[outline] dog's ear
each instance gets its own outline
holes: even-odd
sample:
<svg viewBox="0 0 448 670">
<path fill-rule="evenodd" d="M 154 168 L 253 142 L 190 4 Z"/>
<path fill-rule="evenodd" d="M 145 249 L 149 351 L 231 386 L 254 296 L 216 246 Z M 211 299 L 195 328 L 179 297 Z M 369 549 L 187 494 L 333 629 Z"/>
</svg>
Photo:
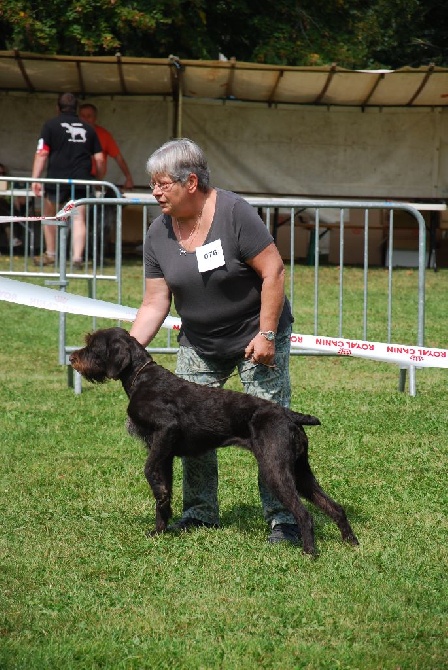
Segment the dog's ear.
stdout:
<svg viewBox="0 0 448 670">
<path fill-rule="evenodd" d="M 129 344 L 129 337 L 125 332 L 118 329 L 110 329 L 110 336 L 107 343 L 107 377 L 111 379 L 118 379 L 125 368 L 131 364 L 132 360 L 131 352 Z"/>
</svg>

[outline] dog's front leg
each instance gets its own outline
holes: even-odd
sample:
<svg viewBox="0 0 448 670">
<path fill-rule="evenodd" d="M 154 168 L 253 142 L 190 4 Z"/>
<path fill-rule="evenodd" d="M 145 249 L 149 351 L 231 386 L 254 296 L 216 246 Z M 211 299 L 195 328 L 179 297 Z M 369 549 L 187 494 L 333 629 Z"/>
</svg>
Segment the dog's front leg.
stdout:
<svg viewBox="0 0 448 670">
<path fill-rule="evenodd" d="M 145 476 L 156 500 L 156 521 L 155 530 L 150 532 L 150 534 L 156 534 L 164 532 L 166 529 L 168 521 L 172 515 L 171 503 L 172 493 L 173 465 L 173 457 L 163 459 L 154 457 L 154 455 L 150 453 L 147 459 L 145 467 Z"/>
</svg>

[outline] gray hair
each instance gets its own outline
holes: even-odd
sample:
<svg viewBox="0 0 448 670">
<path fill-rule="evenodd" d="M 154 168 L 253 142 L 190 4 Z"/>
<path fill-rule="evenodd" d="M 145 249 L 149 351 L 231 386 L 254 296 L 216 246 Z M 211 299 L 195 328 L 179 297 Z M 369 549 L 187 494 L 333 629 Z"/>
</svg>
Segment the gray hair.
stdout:
<svg viewBox="0 0 448 670">
<path fill-rule="evenodd" d="M 187 138 L 181 138 L 169 141 L 164 144 L 153 153 L 149 158 L 147 162 L 146 168 L 151 180 L 155 179 L 161 175 L 167 175 L 174 181 L 179 181 L 182 185 L 186 183 L 190 174 L 197 174 L 198 182 L 198 190 L 206 192 L 209 186 L 210 174 L 205 155 L 201 148 L 191 140 Z"/>
</svg>

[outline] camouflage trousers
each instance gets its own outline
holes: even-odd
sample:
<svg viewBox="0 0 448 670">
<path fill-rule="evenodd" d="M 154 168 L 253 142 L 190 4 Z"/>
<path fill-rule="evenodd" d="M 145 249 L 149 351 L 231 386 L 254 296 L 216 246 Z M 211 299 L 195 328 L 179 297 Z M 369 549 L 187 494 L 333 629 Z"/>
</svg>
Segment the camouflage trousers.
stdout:
<svg viewBox="0 0 448 670">
<path fill-rule="evenodd" d="M 222 387 L 236 368 L 242 384 L 246 392 L 254 396 L 270 400 L 286 407 L 290 405 L 290 387 L 289 368 L 290 340 L 291 328 L 276 335 L 275 368 L 255 364 L 243 358 L 230 359 L 201 357 L 192 347 L 180 347 L 177 357 L 176 374 L 184 379 L 213 387 Z M 216 451 L 213 450 L 199 457 L 183 457 L 183 519 L 194 518 L 212 524 L 219 524 L 218 484 L 218 463 Z M 269 491 L 259 476 L 258 483 L 263 513 L 264 517 L 271 528 L 278 523 L 296 523 L 295 519 Z"/>
</svg>

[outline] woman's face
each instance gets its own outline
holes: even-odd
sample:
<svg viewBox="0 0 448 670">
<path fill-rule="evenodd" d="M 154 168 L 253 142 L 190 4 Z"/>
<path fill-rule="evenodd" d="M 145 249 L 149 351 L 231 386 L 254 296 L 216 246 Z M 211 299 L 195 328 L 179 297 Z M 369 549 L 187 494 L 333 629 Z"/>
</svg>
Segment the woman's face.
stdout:
<svg viewBox="0 0 448 670">
<path fill-rule="evenodd" d="M 182 216 L 189 207 L 189 198 L 191 194 L 191 178 L 183 185 L 177 181 L 173 181 L 171 177 L 166 175 L 155 175 L 150 184 L 154 195 L 163 213 L 176 217 Z"/>
</svg>

